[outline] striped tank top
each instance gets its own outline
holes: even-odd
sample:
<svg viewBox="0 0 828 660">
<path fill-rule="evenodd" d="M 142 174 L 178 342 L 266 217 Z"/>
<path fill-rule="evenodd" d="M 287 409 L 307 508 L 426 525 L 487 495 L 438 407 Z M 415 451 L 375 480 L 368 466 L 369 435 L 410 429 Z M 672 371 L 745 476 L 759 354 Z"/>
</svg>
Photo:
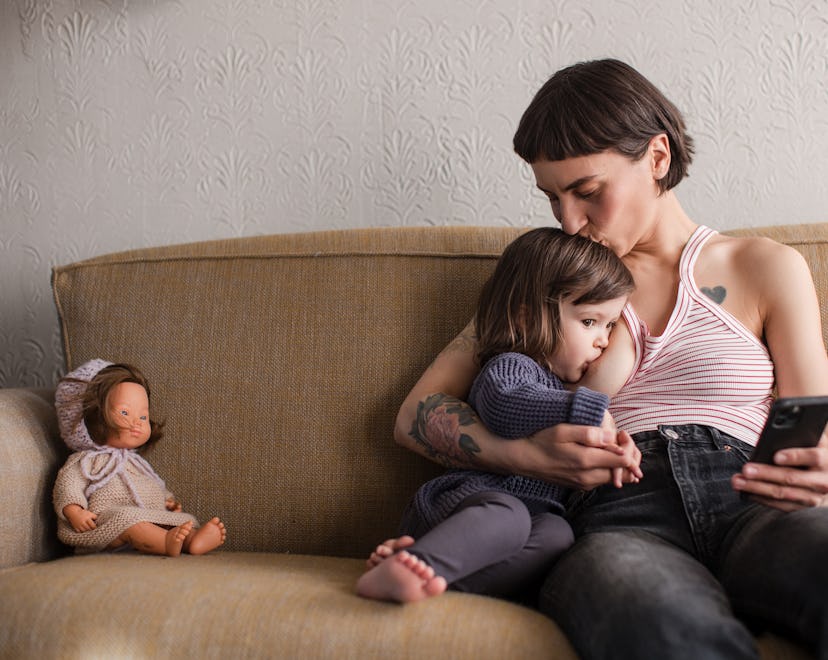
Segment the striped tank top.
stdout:
<svg viewBox="0 0 828 660">
<path fill-rule="evenodd" d="M 741 322 L 701 292 L 693 277 L 695 263 L 704 245 L 716 231 L 700 225 L 688 241 L 680 258 L 678 294 L 675 307 L 662 336 L 652 336 L 644 322 L 638 318 L 631 305 L 627 304 L 622 314 L 632 334 L 635 348 L 635 363 L 630 377 L 611 402 L 610 411 L 618 427 L 631 433 L 655 429 L 660 425 L 700 424 L 714 427 L 751 445 L 755 445 L 773 399 L 772 390 L 774 383 L 773 364 L 766 348 Z"/>
</svg>

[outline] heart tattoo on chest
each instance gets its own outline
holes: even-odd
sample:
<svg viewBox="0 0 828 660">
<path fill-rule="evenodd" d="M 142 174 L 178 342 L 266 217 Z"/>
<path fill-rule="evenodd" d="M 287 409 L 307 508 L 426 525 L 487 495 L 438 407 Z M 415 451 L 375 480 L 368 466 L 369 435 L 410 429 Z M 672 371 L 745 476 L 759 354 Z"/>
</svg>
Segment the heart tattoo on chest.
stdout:
<svg viewBox="0 0 828 660">
<path fill-rule="evenodd" d="M 701 289 L 702 293 L 718 304 L 721 304 L 724 300 L 726 296 L 726 289 L 722 286 L 716 286 L 712 288 L 708 287 L 702 287 Z"/>
</svg>

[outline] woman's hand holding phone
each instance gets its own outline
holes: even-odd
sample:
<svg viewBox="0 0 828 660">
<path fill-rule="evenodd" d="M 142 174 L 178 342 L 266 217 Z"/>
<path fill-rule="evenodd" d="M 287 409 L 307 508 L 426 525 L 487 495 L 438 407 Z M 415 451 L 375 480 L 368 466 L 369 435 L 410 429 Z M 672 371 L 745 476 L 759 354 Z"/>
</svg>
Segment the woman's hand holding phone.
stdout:
<svg viewBox="0 0 828 660">
<path fill-rule="evenodd" d="M 788 511 L 806 507 L 828 505 L 828 432 L 825 427 L 828 422 L 828 397 L 803 397 L 777 400 L 774 404 L 750 462 L 745 465 L 740 473 L 734 475 L 732 482 L 735 489 L 751 496 L 755 500 L 776 508 Z"/>
</svg>

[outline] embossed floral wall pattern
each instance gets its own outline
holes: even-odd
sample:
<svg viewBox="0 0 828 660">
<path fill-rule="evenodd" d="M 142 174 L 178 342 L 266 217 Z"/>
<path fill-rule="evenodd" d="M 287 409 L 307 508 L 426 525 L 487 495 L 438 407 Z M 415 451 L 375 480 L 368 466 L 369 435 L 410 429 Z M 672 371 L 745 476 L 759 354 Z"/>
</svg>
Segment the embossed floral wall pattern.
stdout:
<svg viewBox="0 0 828 660">
<path fill-rule="evenodd" d="M 539 225 L 550 221 L 548 205 L 534 190 L 529 170 L 511 153 L 511 137 L 518 118 L 533 93 L 552 71 L 574 61 L 612 55 L 631 62 L 659 84 L 684 111 L 697 142 L 697 159 L 678 193 L 693 218 L 719 228 L 825 220 L 828 199 L 828 0 L 581 0 L 217 0 L 8 0 L 0 3 L 0 279 L 0 386 L 52 386 L 64 367 L 49 279 L 51 267 L 99 254 L 146 246 L 255 234 L 394 225 L 481 224 Z"/>
</svg>

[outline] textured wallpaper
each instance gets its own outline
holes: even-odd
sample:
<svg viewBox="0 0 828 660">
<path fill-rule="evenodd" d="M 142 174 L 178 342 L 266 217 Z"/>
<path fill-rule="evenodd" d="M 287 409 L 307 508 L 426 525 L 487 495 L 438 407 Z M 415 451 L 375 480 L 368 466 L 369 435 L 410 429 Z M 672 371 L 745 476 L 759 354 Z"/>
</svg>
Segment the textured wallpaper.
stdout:
<svg viewBox="0 0 828 660">
<path fill-rule="evenodd" d="M 530 172 L 511 151 L 511 135 L 530 96 L 555 69 L 578 60 L 612 56 L 630 61 L 663 88 L 685 113 L 699 151 L 689 179 L 677 190 L 692 218 L 718 228 L 825 220 L 828 185 L 828 0 L 418 0 L 1 0 L 0 15 L 0 386 L 52 386 L 64 367 L 49 280 L 50 268 L 98 254 L 145 246 L 256 234 L 395 225 L 484 224 L 538 225 L 550 221 L 548 206 L 533 189 Z"/>
</svg>

